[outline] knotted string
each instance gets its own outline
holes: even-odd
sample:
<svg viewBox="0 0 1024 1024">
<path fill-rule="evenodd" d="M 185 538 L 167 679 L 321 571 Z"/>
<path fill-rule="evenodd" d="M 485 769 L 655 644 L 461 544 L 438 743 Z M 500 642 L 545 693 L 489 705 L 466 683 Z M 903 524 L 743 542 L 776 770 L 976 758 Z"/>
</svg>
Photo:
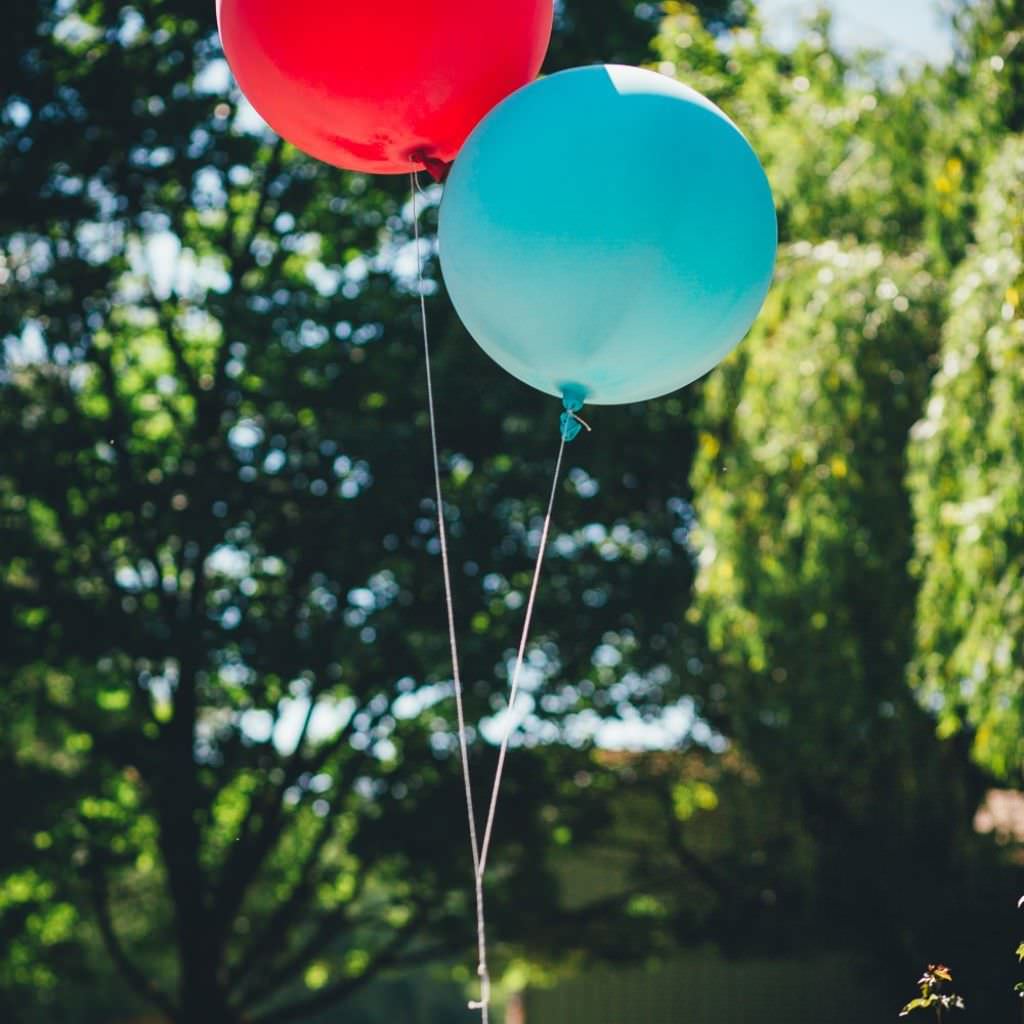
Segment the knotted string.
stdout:
<svg viewBox="0 0 1024 1024">
<path fill-rule="evenodd" d="M 572 441 L 582 428 L 591 429 L 577 414 L 583 402 L 572 393 L 565 394 L 560 422 L 560 441 L 550 493 L 544 520 L 507 702 L 507 720 L 500 748 L 491 794 L 483 843 L 478 842 L 471 782 L 462 685 L 459 666 L 450 570 L 441 483 L 426 308 L 423 284 L 417 202 L 418 181 L 414 172 L 411 178 L 412 215 L 416 248 L 417 289 L 419 294 L 426 372 L 427 394 L 438 526 L 444 582 L 444 589 L 459 733 L 459 748 L 473 861 L 478 950 L 478 974 L 480 981 L 480 999 L 469 1003 L 468 1008 L 481 1010 L 481 1024 L 488 1024 L 491 990 L 487 953 L 484 884 L 487 858 L 491 842 L 501 784 L 510 741 L 516 727 L 513 713 L 520 686 L 520 679 L 550 530 L 566 444 Z"/>
<path fill-rule="evenodd" d="M 563 442 L 570 442 L 575 439 L 584 427 L 588 432 L 592 429 L 578 414 L 583 405 L 582 399 L 576 397 L 574 393 L 567 391 L 563 397 L 564 410 L 560 418 L 560 429 Z"/>
</svg>

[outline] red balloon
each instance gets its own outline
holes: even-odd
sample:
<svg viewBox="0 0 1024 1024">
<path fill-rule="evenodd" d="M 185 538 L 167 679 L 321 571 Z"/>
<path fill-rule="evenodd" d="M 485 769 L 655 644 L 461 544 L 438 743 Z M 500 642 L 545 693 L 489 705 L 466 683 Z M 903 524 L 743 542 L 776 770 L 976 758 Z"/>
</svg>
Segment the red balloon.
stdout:
<svg viewBox="0 0 1024 1024">
<path fill-rule="evenodd" d="M 535 79 L 547 50 L 552 26 L 554 0 L 224 0 L 217 0 L 218 23 L 225 53 L 243 93 L 273 129 L 305 152 L 339 167 L 366 172 L 397 173 L 450 163 L 475 125 L 509 93 Z"/>
</svg>

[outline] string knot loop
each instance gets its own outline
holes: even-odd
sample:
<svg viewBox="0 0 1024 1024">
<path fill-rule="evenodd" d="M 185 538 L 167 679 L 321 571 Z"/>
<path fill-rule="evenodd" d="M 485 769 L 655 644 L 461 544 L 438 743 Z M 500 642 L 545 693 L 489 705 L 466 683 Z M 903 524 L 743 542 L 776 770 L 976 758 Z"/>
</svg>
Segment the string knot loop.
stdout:
<svg viewBox="0 0 1024 1024">
<path fill-rule="evenodd" d="M 484 963 L 481 962 L 478 966 L 477 972 L 480 979 L 480 1000 L 468 1002 L 468 1009 L 478 1009 L 486 1012 L 490 1004 L 490 980 L 488 970 Z"/>
<path fill-rule="evenodd" d="M 583 401 L 574 391 L 567 388 L 563 395 L 563 402 L 564 410 L 560 418 L 560 429 L 562 440 L 567 443 L 575 439 L 584 427 L 588 432 L 592 429 L 577 413 L 583 406 Z"/>
</svg>

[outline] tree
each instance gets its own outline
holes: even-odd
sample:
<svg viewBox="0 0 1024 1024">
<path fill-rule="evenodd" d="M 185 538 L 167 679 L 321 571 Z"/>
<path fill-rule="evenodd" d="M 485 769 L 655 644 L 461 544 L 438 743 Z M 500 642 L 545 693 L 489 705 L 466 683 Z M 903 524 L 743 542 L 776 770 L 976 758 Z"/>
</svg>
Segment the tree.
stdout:
<svg viewBox="0 0 1024 1024">
<path fill-rule="evenodd" d="M 596 62 L 644 64 L 652 60 L 652 42 L 667 4 L 660 2 L 638 2 L 634 0 L 555 0 L 555 31 L 546 63 L 546 70 L 556 70 Z M 744 22 L 750 13 L 750 0 L 699 0 L 691 6 L 710 31 L 721 31 Z"/>
<path fill-rule="evenodd" d="M 265 131 L 229 86 L 208 0 L 37 0 L 9 11 L 0 124 L 0 338 L 0 476 L 1 770 L 20 787 L 17 822 L 0 843 L 0 981 L 18 1018 L 49 1020 L 113 965 L 123 980 L 110 999 L 145 1001 L 188 1023 L 295 1020 L 348 998 L 387 968 L 469 953 L 473 920 L 425 416 L 408 183 L 340 173 L 307 160 Z M 951 71 L 878 82 L 869 59 L 836 54 L 823 19 L 791 54 L 771 46 L 743 7 L 712 5 L 711 33 L 689 5 L 564 4 L 550 64 L 642 58 L 656 22 L 658 65 L 717 99 L 750 135 L 776 188 L 784 249 L 779 284 L 753 337 L 707 383 L 653 403 L 592 413 L 595 431 L 570 447 L 529 658 L 527 729 L 511 763 L 499 824 L 489 908 L 504 946 L 553 958 L 586 942 L 604 956 L 713 937 L 731 949 L 853 943 L 964 965 L 1004 939 L 989 913 L 1005 875 L 969 823 L 986 778 L 969 766 L 964 735 L 941 738 L 903 685 L 920 607 L 909 565 L 913 521 L 904 479 L 908 428 L 922 413 L 945 309 L 944 273 L 970 242 L 976 178 L 1018 107 L 984 47 L 1000 37 L 1005 68 L 1017 52 L 980 13 L 1017 9 L 1005 0 L 964 16 L 970 54 Z M 426 272 L 468 718 L 478 808 L 489 783 L 500 693 L 516 645 L 557 438 L 557 403 L 521 387 L 484 358 L 454 322 L 431 260 Z M 633 835 L 622 891 L 603 903 L 556 912 L 555 851 L 601 839 L 636 796 L 665 834 Z M 685 696 L 693 713 L 684 767 L 595 771 L 587 737 L 603 718 L 653 715 Z M 969 82 L 986 83 L 983 139 L 967 139 L 978 102 Z M 437 190 L 418 201 L 430 249 Z"/>
<path fill-rule="evenodd" d="M 839 52 L 832 38 L 830 17 L 825 11 L 810 19 L 793 50 L 781 50 L 765 37 L 763 25 L 755 12 L 746 24 L 729 32 L 727 47 L 704 26 L 691 4 L 671 2 L 654 43 L 662 72 L 673 74 L 720 104 L 743 129 L 766 169 L 776 202 L 781 238 L 785 241 L 854 240 L 900 253 L 925 247 L 934 259 L 941 254 L 931 242 L 947 219 L 961 225 L 961 206 L 948 204 L 949 192 L 936 193 L 934 178 L 945 170 L 955 178 L 966 172 L 944 166 L 958 154 L 951 150 L 947 108 L 951 86 L 938 73 L 926 68 L 915 77 L 904 71 L 892 82 L 883 77 L 874 54 Z"/>
<path fill-rule="evenodd" d="M 891 969 L 913 962 L 936 943 L 970 961 L 981 991 L 998 1003 L 999 987 L 979 980 L 989 966 L 963 936 L 994 932 L 991 913 L 1001 885 L 995 853 L 973 834 L 972 821 L 986 781 L 971 769 L 966 745 L 938 740 L 930 716 L 917 705 L 904 680 L 912 649 L 915 588 L 909 572 L 911 521 L 908 496 L 901 487 L 908 431 L 925 393 L 940 292 L 917 258 L 899 262 L 877 250 L 845 250 L 828 244 L 813 250 L 799 246 L 784 259 L 773 303 L 743 352 L 707 384 L 700 456 L 695 467 L 698 573 L 694 613 L 706 625 L 711 651 L 699 706 L 702 715 L 759 767 L 767 797 L 781 807 L 804 846 L 791 847 L 783 863 L 803 855 L 800 884 L 780 889 L 771 910 L 783 924 L 802 923 L 798 944 L 817 934 L 825 945 L 877 948 Z"/>
<path fill-rule="evenodd" d="M 916 562 L 922 582 L 917 611 L 915 680 L 925 702 L 937 715 L 942 736 L 967 728 L 979 761 L 1000 777 L 1019 785 L 1024 776 L 1024 549 L 1022 479 L 1024 460 L 1019 410 L 1024 391 L 1024 139 L 1008 137 L 988 169 L 980 196 L 975 247 L 951 281 L 951 314 L 943 330 L 939 366 L 924 415 L 914 427 L 909 480 L 916 516 Z"/>
<path fill-rule="evenodd" d="M 975 902 L 999 874 L 992 851 L 973 835 L 972 818 L 988 780 L 971 766 L 966 744 L 935 737 L 933 718 L 918 706 L 905 682 L 914 642 L 917 586 L 911 572 L 913 516 L 904 482 L 909 430 L 924 408 L 946 305 L 942 274 L 951 256 L 938 250 L 936 225 L 961 225 L 965 203 L 947 204 L 953 181 L 939 189 L 931 161 L 915 158 L 914 149 L 938 151 L 940 172 L 955 175 L 957 157 L 938 141 L 948 116 L 938 99 L 943 81 L 932 72 L 886 85 L 870 79 L 870 62 L 835 54 L 823 19 L 789 55 L 766 45 L 756 23 L 721 49 L 682 5 L 663 24 L 656 48 L 678 76 L 720 100 L 748 131 L 773 183 L 784 241 L 775 286 L 751 336 L 703 385 L 694 481 L 694 552 L 700 566 L 691 618 L 705 629 L 708 645 L 696 708 L 712 727 L 761 771 L 763 788 L 793 823 L 789 849 L 780 855 L 772 912 L 799 931 L 789 939 L 883 948 L 890 964 L 913 964 L 933 942 L 954 949 L 981 974 L 987 966 L 962 940 L 967 930 L 981 927 Z M 978 983 L 983 997 L 998 999 L 999 986 Z M 984 899 L 998 907 L 997 883 Z M 788 878 L 783 864 L 803 867 Z"/>
<path fill-rule="evenodd" d="M 349 996 L 383 970 L 472 949 L 471 876 L 455 740 L 423 396 L 418 300 L 409 273 L 411 224 L 406 181 L 375 181 L 316 165 L 266 133 L 227 85 L 209 0 L 71 3 L 42 0 L 13 11 L 8 28 L 0 194 L 5 355 L 0 402 L 0 537 L 3 698 L 11 727 L 3 762 L 32 788 L 34 806 L 4 843 L 0 925 L 9 939 L 4 982 L 20 993 L 18 1015 L 47 1017 L 74 993 L 69 948 L 83 972 L 98 971 L 97 944 L 135 997 L 188 1024 L 292 1020 Z M 677 511 L 687 492 L 685 458 L 667 470 L 637 429 L 639 408 L 602 415 L 594 441 L 572 448 L 530 656 L 533 734 L 546 741 L 573 730 L 576 745 L 517 749 L 502 803 L 491 905 L 498 935 L 511 944 L 532 935 L 541 951 L 554 900 L 545 854 L 567 828 L 580 844 L 605 818 L 602 790 L 572 786 L 577 766 L 591 764 L 575 718 L 658 707 L 678 691 L 664 664 L 678 654 L 690 569 Z M 430 297 L 449 508 L 470 722 L 496 713 L 515 644 L 557 438 L 558 406 L 521 388 L 478 353 L 439 302 Z M 673 431 L 687 451 L 687 398 L 673 398 L 646 414 L 652 430 Z M 477 802 L 482 807 L 495 752 L 473 732 Z M 578 943 L 584 933 L 567 918 L 561 938 Z M 436 196 L 428 195 L 422 226 L 429 236 Z"/>
<path fill-rule="evenodd" d="M 1021 101 L 1024 61 L 1021 48 L 1024 35 L 1024 8 L 1019 0 L 983 0 L 979 2 L 954 4 L 955 60 L 933 80 L 940 111 L 930 135 L 929 188 L 932 197 L 928 237 L 932 254 L 947 272 L 962 261 L 973 238 L 981 178 L 1007 133 L 1019 133 L 1024 127 L 1024 105 Z"/>
</svg>

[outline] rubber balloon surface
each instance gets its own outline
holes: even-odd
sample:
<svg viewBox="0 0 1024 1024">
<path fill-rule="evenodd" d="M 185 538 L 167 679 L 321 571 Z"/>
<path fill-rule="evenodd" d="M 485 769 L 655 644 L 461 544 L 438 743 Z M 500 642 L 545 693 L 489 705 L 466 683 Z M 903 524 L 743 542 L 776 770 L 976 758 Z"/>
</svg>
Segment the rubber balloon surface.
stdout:
<svg viewBox="0 0 1024 1024">
<path fill-rule="evenodd" d="M 687 86 L 650 71 L 612 65 L 573 69 L 538 81 L 513 94 L 488 115 L 468 139 L 448 178 L 440 214 L 440 255 L 445 282 L 458 313 L 475 340 L 500 365 L 533 387 L 558 396 L 569 392 L 597 405 L 637 401 L 674 391 L 706 373 L 740 341 L 756 317 L 770 285 L 777 244 L 776 219 L 769 185 L 756 155 L 738 129 L 715 105 Z"/>
<path fill-rule="evenodd" d="M 365 172 L 394 173 L 418 169 L 427 161 L 451 162 L 477 122 L 506 95 L 535 78 L 546 52 L 552 25 L 553 0 L 518 0 L 514 3 L 474 0 L 250 0 L 217 0 L 218 22 L 225 54 L 245 96 L 274 130 L 307 153 L 334 165 Z"/>
</svg>

